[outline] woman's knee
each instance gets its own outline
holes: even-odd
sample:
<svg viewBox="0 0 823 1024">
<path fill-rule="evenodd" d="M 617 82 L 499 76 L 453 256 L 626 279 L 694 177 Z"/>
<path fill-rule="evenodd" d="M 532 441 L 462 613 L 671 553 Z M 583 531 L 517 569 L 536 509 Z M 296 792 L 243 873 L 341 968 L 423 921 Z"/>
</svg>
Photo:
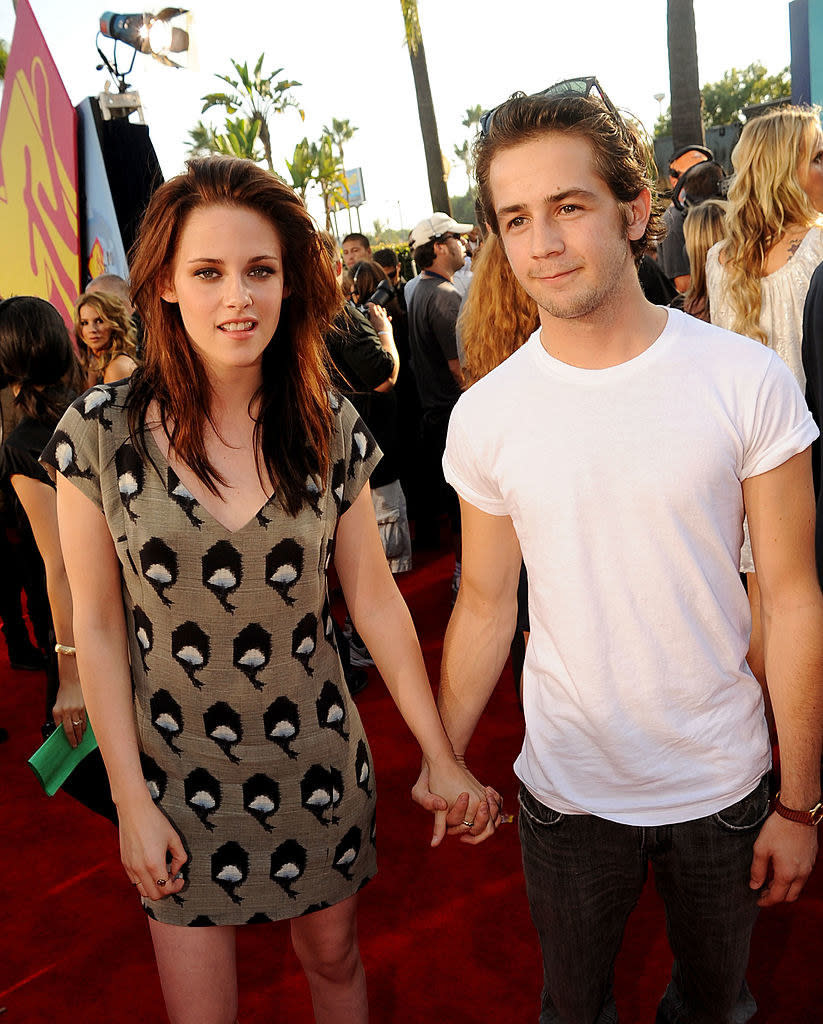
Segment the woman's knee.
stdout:
<svg viewBox="0 0 823 1024">
<path fill-rule="evenodd" d="M 328 981 L 343 983 L 355 976 L 360 967 L 360 955 L 357 935 L 356 918 L 351 914 L 340 912 L 330 914 L 320 910 L 313 921 L 303 917 L 293 921 L 291 930 L 293 947 L 306 973 L 319 976 Z M 337 908 L 328 908 L 333 912 Z"/>
</svg>

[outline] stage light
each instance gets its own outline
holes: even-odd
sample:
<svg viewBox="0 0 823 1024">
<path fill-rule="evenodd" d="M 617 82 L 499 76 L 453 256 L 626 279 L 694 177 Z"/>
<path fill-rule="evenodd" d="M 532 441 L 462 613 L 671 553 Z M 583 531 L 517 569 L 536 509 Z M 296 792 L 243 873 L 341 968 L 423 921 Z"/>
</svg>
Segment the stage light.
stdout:
<svg viewBox="0 0 823 1024">
<path fill-rule="evenodd" d="M 168 7 L 155 14 L 149 12 L 141 13 L 118 14 L 111 12 L 104 12 L 100 19 L 100 33 L 116 42 L 123 42 L 141 53 L 149 55 L 167 65 L 178 67 L 182 66 L 169 58 L 169 54 L 180 54 L 188 51 L 190 44 L 190 12 L 185 9 Z M 174 22 L 182 22 L 183 26 Z"/>
</svg>

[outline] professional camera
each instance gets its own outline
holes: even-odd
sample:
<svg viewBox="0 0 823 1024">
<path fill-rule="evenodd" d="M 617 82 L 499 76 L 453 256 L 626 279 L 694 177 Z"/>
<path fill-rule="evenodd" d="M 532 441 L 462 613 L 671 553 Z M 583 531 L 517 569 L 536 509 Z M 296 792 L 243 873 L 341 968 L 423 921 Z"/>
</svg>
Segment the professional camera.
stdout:
<svg viewBox="0 0 823 1024">
<path fill-rule="evenodd" d="M 387 280 L 381 280 L 372 294 L 364 303 L 358 305 L 358 309 L 367 316 L 368 314 L 368 304 L 371 303 L 385 307 L 386 303 L 393 297 L 394 290 Z"/>
</svg>

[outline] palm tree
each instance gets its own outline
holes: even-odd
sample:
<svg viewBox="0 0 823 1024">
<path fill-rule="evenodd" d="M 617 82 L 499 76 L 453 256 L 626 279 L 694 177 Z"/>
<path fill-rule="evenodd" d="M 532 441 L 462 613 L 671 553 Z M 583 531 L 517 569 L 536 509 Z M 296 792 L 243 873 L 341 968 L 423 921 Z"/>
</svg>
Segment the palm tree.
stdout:
<svg viewBox="0 0 823 1024">
<path fill-rule="evenodd" d="M 483 106 L 477 105 L 466 109 L 466 116 L 461 123 L 465 127 L 470 129 L 475 125 L 479 125 L 483 111 Z"/>
<path fill-rule="evenodd" d="M 667 0 L 667 25 L 673 150 L 691 144 L 704 145 L 705 139 L 701 110 L 701 97 L 699 83 L 697 48 L 693 0 Z"/>
<path fill-rule="evenodd" d="M 350 125 L 349 119 L 339 120 L 333 117 L 332 122 L 332 129 L 324 126 L 322 130 L 324 135 L 329 136 L 338 148 L 341 163 L 345 168 L 345 162 L 343 148 L 344 144 L 352 139 L 358 128 Z"/>
<path fill-rule="evenodd" d="M 324 133 L 316 149 L 316 164 L 314 174 L 314 178 L 320 189 L 324 204 L 326 220 L 326 230 L 330 232 L 332 228 L 331 213 L 332 207 L 337 204 L 347 205 L 347 194 L 345 177 L 343 171 L 342 161 L 334 149 L 334 139 L 329 135 Z"/>
<path fill-rule="evenodd" d="M 207 156 L 218 151 L 215 139 L 215 131 L 200 119 L 188 133 L 190 139 L 186 144 L 190 155 L 194 157 L 200 157 Z"/>
<path fill-rule="evenodd" d="M 445 171 L 428 75 L 427 65 L 419 21 L 417 0 L 400 0 L 414 81 L 433 209 L 450 214 L 451 210 L 448 194 Z"/>
<path fill-rule="evenodd" d="M 292 180 L 291 183 L 294 190 L 298 193 L 305 204 L 307 189 L 314 180 L 318 161 L 318 148 L 316 144 L 310 143 L 305 136 L 295 147 L 292 161 L 285 161 Z"/>
<path fill-rule="evenodd" d="M 223 106 L 230 115 L 240 112 L 249 124 L 257 124 L 267 166 L 273 172 L 270 119 L 273 115 L 283 113 L 288 107 L 294 107 L 304 119 L 304 113 L 290 90 L 302 83 L 285 79 L 274 81 L 283 72 L 281 67 L 266 75 L 261 74 L 265 54 L 261 54 L 253 71 L 249 71 L 247 62 L 240 64 L 232 58 L 230 61 L 236 73 L 237 79 L 225 74 L 216 76 L 230 87 L 231 91 L 211 93 L 201 97 L 204 103 L 201 114 L 216 106 Z"/>
</svg>

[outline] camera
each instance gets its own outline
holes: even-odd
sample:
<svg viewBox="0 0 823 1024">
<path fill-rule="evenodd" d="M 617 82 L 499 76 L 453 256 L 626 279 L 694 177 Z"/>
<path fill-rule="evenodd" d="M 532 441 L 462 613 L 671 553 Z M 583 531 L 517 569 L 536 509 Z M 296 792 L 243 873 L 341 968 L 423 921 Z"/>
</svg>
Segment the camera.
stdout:
<svg viewBox="0 0 823 1024">
<path fill-rule="evenodd" d="M 376 305 L 385 306 L 388 301 L 393 297 L 394 290 L 387 280 L 381 280 L 372 295 L 363 303 L 358 305 L 358 309 L 367 316 L 368 314 L 368 304 L 373 303 Z"/>
</svg>

